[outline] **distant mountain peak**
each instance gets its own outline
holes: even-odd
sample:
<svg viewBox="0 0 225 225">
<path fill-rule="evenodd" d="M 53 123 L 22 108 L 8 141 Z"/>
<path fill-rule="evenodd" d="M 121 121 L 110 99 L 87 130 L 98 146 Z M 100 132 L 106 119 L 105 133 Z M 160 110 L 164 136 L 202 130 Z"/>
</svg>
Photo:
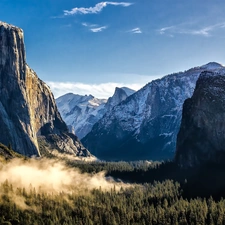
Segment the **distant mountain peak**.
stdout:
<svg viewBox="0 0 225 225">
<path fill-rule="evenodd" d="M 214 69 L 220 69 L 225 67 L 221 64 L 216 62 L 210 62 L 206 64 L 201 66 L 200 68 L 205 69 L 213 70 Z"/>
<path fill-rule="evenodd" d="M 127 97 L 131 95 L 136 92 L 136 91 L 127 87 L 116 87 L 114 93 L 112 97 L 115 97 L 116 95 L 121 93 L 122 92 L 126 94 L 127 96 Z"/>
<path fill-rule="evenodd" d="M 56 99 L 57 104 L 60 112 L 62 116 L 66 122 L 68 126 L 73 127 L 77 136 L 80 138 L 82 138 L 88 134 L 91 130 L 94 124 L 98 122 L 104 115 L 105 113 L 110 111 L 114 106 L 118 104 L 129 96 L 135 92 L 135 91 L 129 88 L 125 87 L 120 88 L 116 86 L 115 90 L 114 95 L 107 100 L 105 99 L 100 99 L 96 98 L 90 94 L 91 95 L 83 95 L 67 94 Z"/>
<path fill-rule="evenodd" d="M 128 96 L 129 96 L 136 92 L 136 91 L 127 87 L 121 87 L 121 89 L 125 91 Z"/>
<path fill-rule="evenodd" d="M 76 135 L 80 138 L 84 137 L 91 129 L 94 123 L 98 121 L 103 115 L 104 114 L 104 110 L 103 109 L 107 100 L 105 99 L 100 99 L 96 98 L 92 95 L 90 95 L 66 94 L 56 99 L 56 102 L 59 110 L 62 116 L 67 124 L 70 128 L 74 129 Z"/>
</svg>

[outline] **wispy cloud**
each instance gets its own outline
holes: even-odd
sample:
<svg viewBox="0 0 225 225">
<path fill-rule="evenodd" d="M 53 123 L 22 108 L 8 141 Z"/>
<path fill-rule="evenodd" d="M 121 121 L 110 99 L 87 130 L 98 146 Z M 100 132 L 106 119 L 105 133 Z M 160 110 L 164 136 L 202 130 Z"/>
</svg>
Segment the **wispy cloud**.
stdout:
<svg viewBox="0 0 225 225">
<path fill-rule="evenodd" d="M 84 22 L 81 24 L 86 27 L 95 27 L 99 25 L 97 24 L 91 24 Z"/>
<path fill-rule="evenodd" d="M 208 37 L 213 35 L 214 34 L 212 33 L 225 28 L 225 22 L 221 22 L 223 23 L 219 23 L 212 25 L 198 28 L 188 27 L 183 24 L 179 25 L 173 26 L 164 27 L 158 30 L 158 32 L 162 35 L 167 35 L 172 36 L 175 34 L 182 34 L 193 35 L 197 35 L 201 36 Z M 193 24 L 192 25 L 193 27 Z"/>
<path fill-rule="evenodd" d="M 103 9 L 109 5 L 118 6 L 127 7 L 132 5 L 134 3 L 122 2 L 99 2 L 101 3 L 97 3 L 94 7 L 85 8 L 83 7 L 77 8 L 73 8 L 70 10 L 64 10 L 64 15 L 67 16 L 77 14 L 95 14 L 100 13 Z"/>
<path fill-rule="evenodd" d="M 87 27 L 90 26 L 86 23 L 82 23 L 83 26 Z"/>
<path fill-rule="evenodd" d="M 106 29 L 107 29 L 107 26 L 100 26 L 97 24 L 93 24 L 85 23 L 86 22 L 82 23 L 83 26 L 88 28 L 91 32 L 98 33 L 96 32 L 101 32 Z"/>
<path fill-rule="evenodd" d="M 129 30 L 130 33 L 137 34 L 141 34 L 142 32 L 140 28 L 138 27 L 136 28 L 135 28 L 131 30 Z"/>
<path fill-rule="evenodd" d="M 172 26 L 168 26 L 170 27 L 164 27 L 158 30 L 158 31 L 160 34 L 164 34 L 167 32 L 165 31 L 170 31 L 174 29 L 176 27 Z"/>
<path fill-rule="evenodd" d="M 92 28 L 89 30 L 95 33 L 100 32 L 101 32 L 107 28 L 107 26 L 104 26 L 100 27 Z"/>
<path fill-rule="evenodd" d="M 146 84 L 148 82 L 138 83 L 111 83 L 91 84 L 80 83 L 62 82 L 54 82 L 50 81 L 46 83 L 50 86 L 50 87 L 54 94 L 55 98 L 56 98 L 70 92 L 77 94 L 83 95 L 87 94 L 91 94 L 99 98 L 107 98 L 113 95 L 114 91 L 116 87 L 128 87 L 134 90 L 138 90 Z"/>
</svg>

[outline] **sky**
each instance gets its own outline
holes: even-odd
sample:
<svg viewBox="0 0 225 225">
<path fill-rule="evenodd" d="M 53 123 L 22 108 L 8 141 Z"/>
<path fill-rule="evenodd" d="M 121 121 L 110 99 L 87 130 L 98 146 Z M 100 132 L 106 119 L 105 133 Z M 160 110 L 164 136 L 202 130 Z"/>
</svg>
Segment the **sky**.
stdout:
<svg viewBox="0 0 225 225">
<path fill-rule="evenodd" d="M 127 1 L 73 0 L 0 0 L 0 20 L 18 26 L 24 30 L 27 62 L 31 68 L 35 70 L 40 78 L 48 84 L 56 97 L 71 92 L 78 94 L 91 94 L 100 98 L 106 98 L 112 95 L 116 86 L 120 87 L 125 86 L 137 90 L 152 80 L 171 73 L 182 71 L 214 61 L 225 65 L 225 53 L 224 49 L 225 41 L 225 0 L 135 0 Z"/>
</svg>

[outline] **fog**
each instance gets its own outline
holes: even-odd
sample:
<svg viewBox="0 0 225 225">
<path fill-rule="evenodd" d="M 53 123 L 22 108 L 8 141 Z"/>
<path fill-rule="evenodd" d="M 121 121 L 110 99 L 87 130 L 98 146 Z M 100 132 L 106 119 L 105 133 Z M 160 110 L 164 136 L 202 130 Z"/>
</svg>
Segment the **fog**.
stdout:
<svg viewBox="0 0 225 225">
<path fill-rule="evenodd" d="M 44 191 L 50 193 L 57 193 L 62 192 L 71 193 L 81 193 L 96 188 L 100 188 L 106 191 L 114 188 L 118 190 L 122 187 L 124 188 L 130 186 L 121 182 L 120 183 L 116 182 L 112 179 L 105 179 L 105 173 L 101 172 L 93 175 L 91 174 L 82 174 L 78 169 L 74 168 L 70 168 L 62 162 L 58 160 L 46 159 L 31 159 L 27 160 L 19 159 L 14 159 L 9 162 L 5 164 L 0 164 L 0 183 L 6 182 L 6 180 L 16 188 L 24 188 L 29 190 L 31 186 L 37 190 L 35 191 Z"/>
</svg>

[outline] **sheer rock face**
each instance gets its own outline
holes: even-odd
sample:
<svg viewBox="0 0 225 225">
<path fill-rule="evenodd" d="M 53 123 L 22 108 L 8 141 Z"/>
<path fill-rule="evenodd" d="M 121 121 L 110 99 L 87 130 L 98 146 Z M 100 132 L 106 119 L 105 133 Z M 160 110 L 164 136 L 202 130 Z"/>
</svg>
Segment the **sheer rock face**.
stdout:
<svg viewBox="0 0 225 225">
<path fill-rule="evenodd" d="M 38 136 L 42 136 L 48 141 L 52 143 L 50 136 L 57 135 L 57 139 L 54 143 L 60 150 L 82 155 L 81 151 L 85 151 L 84 155 L 89 155 L 88 151 L 80 144 L 75 135 L 69 134 L 66 124 L 63 121 L 57 109 L 54 98 L 48 86 L 38 78 L 34 71 L 26 64 L 25 53 L 25 49 L 23 37 L 23 32 L 21 29 L 5 23 L 0 22 L 0 125 L 1 129 L 0 134 L 0 141 L 6 145 L 11 144 L 14 149 L 21 154 L 29 156 L 34 155 L 40 155 L 38 141 Z M 75 146 L 77 142 L 79 145 Z"/>
<path fill-rule="evenodd" d="M 193 96 L 185 101 L 183 107 L 182 120 L 180 130 L 177 137 L 177 147 L 175 160 L 183 167 L 195 166 L 203 163 L 212 162 L 222 162 L 225 158 L 225 70 L 221 69 L 220 71 L 216 72 L 205 71 L 199 76 Z"/>
<path fill-rule="evenodd" d="M 107 112 L 111 111 L 113 107 L 117 105 L 128 98 L 131 95 L 135 93 L 135 91 L 126 87 L 124 87 L 120 88 L 116 87 L 113 96 L 109 98 L 107 102 L 105 107 L 105 111 Z"/>
</svg>

